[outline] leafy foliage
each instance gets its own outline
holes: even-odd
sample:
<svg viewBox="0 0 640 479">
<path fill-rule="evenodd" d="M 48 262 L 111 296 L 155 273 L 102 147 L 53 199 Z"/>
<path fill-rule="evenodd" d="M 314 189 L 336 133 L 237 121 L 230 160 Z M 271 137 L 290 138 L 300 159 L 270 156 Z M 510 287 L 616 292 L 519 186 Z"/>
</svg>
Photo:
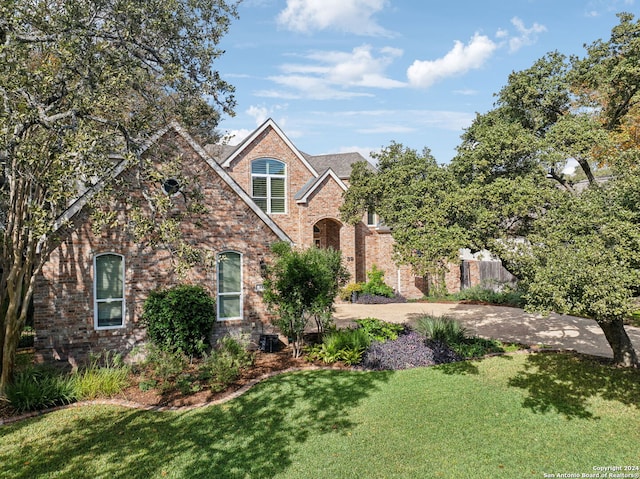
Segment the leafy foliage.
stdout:
<svg viewBox="0 0 640 479">
<path fill-rule="evenodd" d="M 162 389 L 173 389 L 176 378 L 185 371 L 186 371 L 189 365 L 189 360 L 182 351 L 166 351 L 161 349 L 153 343 L 149 343 L 144 346 L 144 359 L 141 364 L 134 365 L 134 371 L 141 375 L 142 379 L 139 386 L 142 391 L 152 389 L 159 385 Z"/>
<path fill-rule="evenodd" d="M 321 249 L 313 247 L 302 251 L 292 249 L 288 243 L 281 242 L 274 245 L 273 250 L 276 256 L 274 263 L 268 266 L 265 284 L 264 300 L 275 315 L 273 322 L 283 334 L 293 341 L 293 356 L 298 357 L 302 351 L 304 330 L 310 320 L 315 320 L 318 332 L 322 332 L 331 320 L 332 307 L 339 290 L 347 282 L 349 274 L 341 261 L 341 252 L 330 249 Z"/>
<path fill-rule="evenodd" d="M 436 316 L 425 314 L 418 318 L 416 323 L 415 330 L 433 341 L 440 341 L 448 344 L 452 344 L 463 341 L 466 336 L 466 330 L 458 322 L 451 318 L 446 316 Z"/>
<path fill-rule="evenodd" d="M 383 342 L 374 342 L 363 357 L 362 366 L 367 369 L 376 370 L 398 370 L 436 365 L 460 360 L 461 358 L 443 343 L 434 341 L 426 342 L 424 336 L 414 331 L 400 335 L 397 339 Z"/>
<path fill-rule="evenodd" d="M 363 318 L 355 321 L 359 328 L 360 328 L 367 334 L 371 341 L 376 341 L 380 342 L 397 339 L 399 333 L 403 332 L 405 328 L 403 324 L 392 323 L 380 320 L 376 318 Z"/>
<path fill-rule="evenodd" d="M 363 287 L 363 283 L 349 283 L 344 287 L 340 289 L 339 294 L 340 299 L 344 301 L 352 301 L 354 293 L 357 298 L 362 291 Z"/>
<path fill-rule="evenodd" d="M 367 332 L 362 329 L 343 329 L 333 331 L 325 335 L 321 344 L 310 348 L 307 357 L 310 361 L 319 360 L 328 363 L 332 363 L 341 361 L 348 365 L 354 365 L 360 363 L 364 353 L 371 343 L 371 340 Z"/>
<path fill-rule="evenodd" d="M 444 344 L 453 351 L 461 358 L 468 359 L 481 357 L 489 354 L 506 352 L 508 347 L 511 350 L 516 350 L 520 347 L 518 345 L 508 346 L 497 340 L 481 338 L 476 336 L 469 336 L 465 328 L 452 318 L 445 316 L 435 316 L 426 314 L 418 318 L 415 329 L 418 333 L 424 336 L 432 342 Z"/>
<path fill-rule="evenodd" d="M 33 366 L 17 373 L 15 379 L 6 390 L 6 396 L 13 407 L 20 412 L 39 410 L 59 405 L 69 404 L 76 401 L 76 395 L 73 378 L 54 369 L 40 366 Z"/>
<path fill-rule="evenodd" d="M 447 169 L 439 167 L 427 148 L 421 154 L 398 143 L 393 143 L 376 156 L 378 172 L 371 172 L 364 163 L 354 165 L 350 179 L 350 187 L 345 193 L 341 213 L 342 219 L 352 224 L 359 222 L 366 210 L 375 211 L 391 230 L 394 240 L 395 259 L 402 263 L 410 264 L 419 276 L 440 271 L 448 259 L 457 257 L 459 248 L 463 247 L 467 232 L 455 223 L 455 208 L 448 198 L 455 190 L 454 178 Z"/>
<path fill-rule="evenodd" d="M 384 271 L 380 269 L 374 264 L 371 269 L 367 274 L 368 281 L 362 285 L 362 293 L 377 296 L 394 297 L 394 290 L 384 282 Z"/>
<path fill-rule="evenodd" d="M 181 285 L 169 289 L 152 291 L 144 304 L 142 320 L 147 329 L 147 335 L 152 342 L 165 351 L 180 351 L 191 356 L 201 356 L 209 343 L 209 339 L 216 315 L 214 300 L 202 286 L 196 285 Z"/>
<path fill-rule="evenodd" d="M 229 336 L 225 336 L 219 340 L 215 347 L 208 356 L 207 355 L 199 369 L 198 379 L 206 380 L 212 391 L 221 391 L 227 388 L 239 375 L 242 370 L 252 365 L 254 360 L 254 354 L 248 351 L 244 345 L 238 340 Z"/>
<path fill-rule="evenodd" d="M 455 157 L 449 165 L 438 166 L 426 148 L 422 155 L 394 142 L 380 153 L 378 172 L 355 166 L 341 212 L 345 220 L 356 223 L 366 209 L 377 211 L 389 227 L 396 243 L 395 252 L 401 261 L 412 265 L 416 274 L 437 279 L 450 261 L 457 262 L 459 249 L 465 247 L 475 251 L 486 249 L 500 257 L 507 270 L 517 277 L 529 309 L 576 313 L 594 318 L 604 332 L 618 365 L 638 367 L 638 357 L 622 323 L 631 313 L 633 295 L 637 296 L 640 270 L 640 167 L 640 144 L 637 140 L 640 97 L 638 65 L 640 58 L 640 21 L 623 12 L 608 41 L 599 40 L 586 47 L 587 56 L 569 58 L 558 52 L 549 53 L 525 70 L 512 73 L 498 95 L 494 110 L 477 116 L 463 135 Z M 576 185 L 563 172 L 569 160 L 576 160 L 587 184 Z M 611 173 L 606 182 L 599 182 L 594 171 L 607 168 Z"/>
<path fill-rule="evenodd" d="M 146 346 L 145 359 L 137 368 L 137 372 L 142 378 L 139 383 L 139 388 L 144 391 L 155 389 L 165 392 L 177 390 L 186 395 L 207 389 L 213 392 L 218 392 L 227 388 L 240 374 L 242 370 L 252 365 L 254 360 L 254 354 L 247 349 L 247 345 L 239 338 L 225 336 L 217 341 L 215 345 L 202 359 L 190 360 L 179 350 L 165 351 L 152 344 Z"/>
<path fill-rule="evenodd" d="M 507 305 L 517 307 L 523 307 L 525 304 L 522 294 L 519 290 L 514 290 L 508 289 L 501 291 L 495 291 L 492 289 L 485 288 L 479 285 L 464 289 L 456 293 L 449 295 L 450 298 L 457 301 L 466 301 L 479 302 L 498 305 Z"/>
<path fill-rule="evenodd" d="M 107 353 L 92 357 L 88 366 L 75 374 L 73 377 L 73 384 L 75 396 L 78 400 L 85 400 L 94 399 L 100 397 L 110 397 L 120 392 L 125 389 L 129 382 L 129 368 L 124 364 L 120 355 L 111 355 Z"/>
<path fill-rule="evenodd" d="M 223 81 L 213 64 L 223 51 L 216 47 L 237 14 L 236 3 L 223 0 L 89 2 L 81 0 L 68 0 L 63 2 L 3 0 L 0 4 L 0 42 L 2 46 L 0 69 L 0 148 L 2 155 L 0 170 L 0 221 L 4 226 L 0 240 L 0 349 L 1 359 L 0 394 L 10 381 L 14 371 L 15 351 L 33 294 L 35 279 L 60 239 L 59 227 L 75 228 L 61 216 L 69 204 L 112 170 L 114 152 L 127 161 L 137 161 L 141 147 L 158 128 L 173 119 L 179 120 L 201 138 L 212 138 L 221 113 L 232 113 L 235 102 L 232 86 Z"/>
</svg>

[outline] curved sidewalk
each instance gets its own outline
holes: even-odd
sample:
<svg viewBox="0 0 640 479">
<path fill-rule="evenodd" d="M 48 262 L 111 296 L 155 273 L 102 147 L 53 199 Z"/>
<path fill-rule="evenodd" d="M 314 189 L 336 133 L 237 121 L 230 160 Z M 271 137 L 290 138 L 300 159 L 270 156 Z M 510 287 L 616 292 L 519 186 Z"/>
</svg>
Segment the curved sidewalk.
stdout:
<svg viewBox="0 0 640 479">
<path fill-rule="evenodd" d="M 612 353 L 602 331 L 594 320 L 552 313 L 547 317 L 537 314 L 527 313 L 520 309 L 511 307 L 447 303 L 401 303 L 373 305 L 338 303 L 334 315 L 337 325 L 350 325 L 354 319 L 372 317 L 391 322 L 412 324 L 421 314 L 446 315 L 456 319 L 472 334 L 484 337 L 497 339 L 509 342 L 518 342 L 532 346 L 541 345 L 553 348 L 566 349 L 597 356 L 612 357 Z M 637 351 L 640 347 L 640 328 L 627 326 L 626 329 Z"/>
</svg>

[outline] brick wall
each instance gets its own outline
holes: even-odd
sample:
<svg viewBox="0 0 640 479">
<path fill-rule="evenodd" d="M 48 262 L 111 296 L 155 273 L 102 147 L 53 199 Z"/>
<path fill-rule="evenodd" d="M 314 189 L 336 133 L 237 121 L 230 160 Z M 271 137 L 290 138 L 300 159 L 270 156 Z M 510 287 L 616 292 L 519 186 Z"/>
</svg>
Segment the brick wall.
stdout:
<svg viewBox="0 0 640 479">
<path fill-rule="evenodd" d="M 271 217 L 287 234 L 296 244 L 310 244 L 307 235 L 312 235 L 312 231 L 308 233 L 300 228 L 298 210 L 294 196 L 305 184 L 308 180 L 314 177 L 313 173 L 303 164 L 297 156 L 285 142 L 283 138 L 271 128 L 267 128 L 263 133 L 256 138 L 253 142 L 246 146 L 238 157 L 234 159 L 227 171 L 249 196 L 251 196 L 251 161 L 261 158 L 272 158 L 284 162 L 286 166 L 286 192 L 287 198 L 286 213 L 280 213 L 272 214 Z"/>
</svg>

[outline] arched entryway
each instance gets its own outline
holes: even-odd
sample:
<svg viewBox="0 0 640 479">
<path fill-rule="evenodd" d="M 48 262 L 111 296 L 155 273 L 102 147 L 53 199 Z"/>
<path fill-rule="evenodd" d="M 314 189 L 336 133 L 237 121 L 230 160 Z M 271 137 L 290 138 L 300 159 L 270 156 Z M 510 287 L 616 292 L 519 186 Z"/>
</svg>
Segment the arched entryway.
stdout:
<svg viewBox="0 0 640 479">
<path fill-rule="evenodd" d="M 338 221 L 331 218 L 326 218 L 315 223 L 313 227 L 313 242 L 316 247 L 323 248 L 327 248 L 331 247 L 335 250 L 340 250 L 340 231 L 343 225 Z"/>
</svg>

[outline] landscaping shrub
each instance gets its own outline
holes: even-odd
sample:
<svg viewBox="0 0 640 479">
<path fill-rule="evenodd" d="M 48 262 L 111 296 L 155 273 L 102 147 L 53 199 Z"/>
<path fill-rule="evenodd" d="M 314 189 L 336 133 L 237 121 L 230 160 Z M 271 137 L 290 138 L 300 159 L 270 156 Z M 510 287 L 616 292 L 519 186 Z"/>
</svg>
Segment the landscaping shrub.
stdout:
<svg viewBox="0 0 640 479">
<path fill-rule="evenodd" d="M 209 339 L 215 319 L 215 301 L 202 286 L 192 285 L 181 285 L 169 289 L 152 291 L 145 302 L 142 317 L 143 323 L 147 329 L 147 335 L 152 342 L 165 351 L 181 351 L 187 355 L 200 357 L 209 344 Z"/>
<path fill-rule="evenodd" d="M 339 294 L 340 299 L 344 301 L 352 301 L 355 292 L 356 300 L 362 291 L 363 283 L 348 283 L 344 288 L 340 289 Z"/>
<path fill-rule="evenodd" d="M 439 341 L 450 344 L 462 342 L 466 336 L 466 330 L 456 321 L 446 316 L 442 316 L 438 317 L 426 314 L 418 318 L 417 323 L 415 327 L 416 331 L 424 335 L 425 337 L 434 341 Z"/>
<path fill-rule="evenodd" d="M 445 316 L 441 317 L 436 317 L 429 315 L 424 315 L 418 319 L 415 329 L 429 339 L 436 342 L 444 343 L 460 357 L 468 359 L 481 357 L 488 354 L 504 352 L 508 349 L 513 350 L 519 349 L 519 345 L 506 345 L 498 340 L 481 338 L 476 336 L 467 336 L 465 328 L 454 320 Z"/>
<path fill-rule="evenodd" d="M 54 369 L 40 366 L 33 366 L 21 371 L 17 372 L 12 383 L 7 387 L 6 392 L 7 397 L 12 406 L 19 412 L 38 410 L 60 405 L 72 403 L 76 400 L 73 378 L 63 374 L 59 371 Z"/>
<path fill-rule="evenodd" d="M 380 342 L 388 340 L 393 340 L 397 339 L 399 334 L 405 329 L 405 326 L 401 324 L 387 322 L 374 318 L 366 318 L 362 319 L 359 319 L 355 321 L 359 328 L 365 331 L 371 341 L 378 341 Z"/>
<path fill-rule="evenodd" d="M 239 340 L 226 335 L 218 341 L 216 346 L 204 360 L 199 369 L 199 378 L 207 381 L 210 388 L 214 391 L 220 391 L 226 389 L 240 374 L 241 370 L 252 365 L 254 360 L 254 354 L 247 350 L 246 346 Z"/>
<path fill-rule="evenodd" d="M 313 319 L 316 324 L 318 334 L 322 334 L 332 321 L 332 306 L 340 288 L 347 282 L 349 274 L 341 261 L 341 252 L 330 249 L 321 249 L 313 247 L 303 250 L 293 249 L 288 243 L 280 242 L 273 245 L 272 249 L 276 257 L 273 263 L 266 267 L 263 298 L 274 318 L 272 322 L 290 341 L 294 358 L 300 356 L 304 343 L 304 331 L 309 321 Z"/>
<path fill-rule="evenodd" d="M 145 359 L 141 365 L 147 370 L 146 374 L 152 376 L 153 380 L 168 381 L 172 380 L 187 368 L 189 362 L 186 356 L 180 351 L 164 351 L 154 344 L 147 344 L 145 350 Z"/>
<path fill-rule="evenodd" d="M 113 355 L 105 352 L 104 354 L 93 356 L 88 366 L 73 376 L 73 384 L 75 395 L 78 400 L 83 400 L 94 399 L 100 397 L 110 397 L 120 392 L 126 388 L 128 384 L 129 368 L 123 363 L 122 358 L 119 354 Z"/>
<path fill-rule="evenodd" d="M 308 350 L 308 360 L 320 360 L 326 363 L 332 363 L 341 361 L 348 365 L 358 364 L 361 360 L 364 353 L 372 342 L 364 329 L 359 328 L 357 329 L 349 329 L 337 330 L 325 335 L 322 344 L 314 346 Z"/>
<path fill-rule="evenodd" d="M 508 288 L 502 291 L 496 291 L 479 285 L 462 290 L 459 292 L 451 295 L 452 299 L 459 301 L 470 301 L 500 305 L 507 305 L 517 307 L 523 307 L 525 303 L 521 292 Z"/>
<path fill-rule="evenodd" d="M 457 354 L 443 343 L 432 341 L 425 341 L 424 336 L 412 330 L 406 334 L 402 334 L 397 339 L 384 342 L 374 342 L 364 354 L 361 365 L 366 369 L 377 370 L 399 370 L 417 367 L 430 366 L 457 361 L 461 359 Z"/>
<path fill-rule="evenodd" d="M 381 296 L 391 298 L 395 296 L 394 290 L 383 281 L 384 275 L 384 271 L 380 269 L 374 264 L 371 269 L 367 274 L 368 281 L 362 286 L 362 295 Z"/>
</svg>

